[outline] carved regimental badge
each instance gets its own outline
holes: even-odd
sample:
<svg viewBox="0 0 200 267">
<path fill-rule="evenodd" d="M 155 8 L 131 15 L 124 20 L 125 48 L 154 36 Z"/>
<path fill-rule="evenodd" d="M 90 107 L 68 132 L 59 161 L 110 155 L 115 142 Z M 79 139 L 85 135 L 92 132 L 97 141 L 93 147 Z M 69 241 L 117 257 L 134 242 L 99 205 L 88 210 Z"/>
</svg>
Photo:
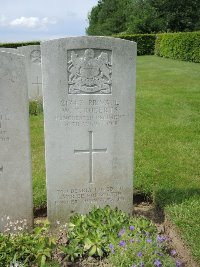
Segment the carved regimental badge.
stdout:
<svg viewBox="0 0 200 267">
<path fill-rule="evenodd" d="M 111 51 L 107 50 L 102 51 L 98 51 L 93 49 L 87 49 L 84 51 L 82 50 L 68 51 L 68 93 L 71 94 L 111 94 L 112 80 Z"/>
<path fill-rule="evenodd" d="M 33 50 L 30 55 L 31 62 L 32 62 L 36 64 L 41 64 L 41 51 L 39 50 Z"/>
</svg>

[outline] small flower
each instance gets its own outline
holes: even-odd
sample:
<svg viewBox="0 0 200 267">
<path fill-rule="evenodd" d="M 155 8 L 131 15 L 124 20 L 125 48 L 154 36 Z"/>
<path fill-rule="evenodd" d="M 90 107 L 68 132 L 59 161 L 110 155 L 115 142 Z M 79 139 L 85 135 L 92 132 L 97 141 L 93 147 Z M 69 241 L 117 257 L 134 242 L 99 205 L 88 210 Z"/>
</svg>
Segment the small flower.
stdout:
<svg viewBox="0 0 200 267">
<path fill-rule="evenodd" d="M 60 221 L 56 221 L 57 225 L 60 225 Z"/>
<path fill-rule="evenodd" d="M 147 239 L 146 242 L 150 244 L 151 242 L 152 244 L 152 240 L 151 239 Z"/>
<path fill-rule="evenodd" d="M 126 244 L 127 243 L 123 240 L 122 240 L 119 242 L 119 246 L 124 247 Z"/>
<path fill-rule="evenodd" d="M 137 265 L 133 265 L 130 267 L 137 267 Z"/>
<path fill-rule="evenodd" d="M 157 241 L 160 243 L 166 240 L 166 237 L 162 236 L 157 236 Z"/>
<path fill-rule="evenodd" d="M 177 261 L 176 262 L 176 266 L 184 266 L 185 264 L 183 262 Z"/>
<path fill-rule="evenodd" d="M 111 244 L 109 244 L 109 248 L 114 249 L 114 246 Z"/>
<path fill-rule="evenodd" d="M 131 237 L 129 240 L 130 243 L 133 243 L 134 241 Z"/>
<path fill-rule="evenodd" d="M 141 267 L 145 266 L 145 265 L 143 261 L 140 265 Z"/>
<path fill-rule="evenodd" d="M 139 257 L 143 256 L 142 252 L 138 252 L 137 255 Z"/>
<path fill-rule="evenodd" d="M 170 253 L 171 256 L 175 256 L 177 253 L 175 249 L 173 249 Z"/>
<path fill-rule="evenodd" d="M 125 231 L 125 229 L 123 228 L 119 231 L 118 236 L 122 236 L 122 235 Z"/>
<path fill-rule="evenodd" d="M 154 260 L 154 265 L 156 265 L 158 267 L 162 267 L 162 263 L 158 260 L 156 260 L 158 259 Z"/>
<path fill-rule="evenodd" d="M 109 249 L 110 247 L 111 251 L 114 251 L 114 247 L 113 244 L 109 244 Z"/>
<path fill-rule="evenodd" d="M 135 228 L 134 226 L 130 226 L 129 228 L 132 232 Z"/>
</svg>

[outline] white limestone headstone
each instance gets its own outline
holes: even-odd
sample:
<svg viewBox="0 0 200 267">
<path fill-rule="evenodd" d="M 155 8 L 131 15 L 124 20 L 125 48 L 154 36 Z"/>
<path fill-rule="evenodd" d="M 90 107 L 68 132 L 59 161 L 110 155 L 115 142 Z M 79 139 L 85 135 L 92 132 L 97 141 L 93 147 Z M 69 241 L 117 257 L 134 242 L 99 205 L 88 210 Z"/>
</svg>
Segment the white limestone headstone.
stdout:
<svg viewBox="0 0 200 267">
<path fill-rule="evenodd" d="M 133 189 L 133 147 L 135 100 L 135 84 L 136 44 L 129 41 L 106 37 L 76 37 L 47 41 L 41 44 L 42 56 L 45 130 L 46 158 L 48 217 L 53 224 L 58 220 L 64 222 L 75 212 L 84 214 L 90 211 L 93 206 L 103 207 L 107 205 L 121 209 L 128 213 L 132 213 Z"/>
<path fill-rule="evenodd" d="M 17 49 L 13 48 L 8 48 L 0 47 L 0 52 L 5 52 L 16 53 L 17 55 Z"/>
<path fill-rule="evenodd" d="M 41 54 L 40 45 L 28 45 L 30 46 L 26 46 L 18 47 L 18 49 L 19 53 L 25 56 L 25 61 L 26 69 L 28 80 L 28 91 L 29 99 L 32 100 L 37 100 L 42 98 L 42 80 L 41 61 Z"/>
<path fill-rule="evenodd" d="M 32 186 L 31 171 L 30 143 L 29 130 L 28 100 L 27 89 L 27 80 L 25 74 L 25 68 L 23 56 L 15 54 L 3 52 L 0 52 L 0 232 L 7 230 L 13 231 L 22 230 L 21 228 L 31 228 L 33 221 Z"/>
</svg>

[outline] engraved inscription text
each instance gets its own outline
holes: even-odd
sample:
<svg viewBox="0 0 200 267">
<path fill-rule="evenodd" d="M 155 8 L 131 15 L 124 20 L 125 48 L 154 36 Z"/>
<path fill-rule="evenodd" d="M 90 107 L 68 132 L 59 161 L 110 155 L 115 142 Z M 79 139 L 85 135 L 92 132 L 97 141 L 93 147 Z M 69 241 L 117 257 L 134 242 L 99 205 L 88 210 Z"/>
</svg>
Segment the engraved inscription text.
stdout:
<svg viewBox="0 0 200 267">
<path fill-rule="evenodd" d="M 94 187 L 76 188 L 61 190 L 63 189 L 57 190 L 57 197 L 55 203 L 58 205 L 67 205 L 65 204 L 75 205 L 79 202 L 90 203 L 96 204 L 96 203 L 100 204 L 111 203 L 115 203 L 115 204 L 120 202 L 123 203 L 126 201 L 126 197 L 124 188 L 121 186 L 111 187 L 113 186 L 108 186 L 104 187 Z"/>
</svg>

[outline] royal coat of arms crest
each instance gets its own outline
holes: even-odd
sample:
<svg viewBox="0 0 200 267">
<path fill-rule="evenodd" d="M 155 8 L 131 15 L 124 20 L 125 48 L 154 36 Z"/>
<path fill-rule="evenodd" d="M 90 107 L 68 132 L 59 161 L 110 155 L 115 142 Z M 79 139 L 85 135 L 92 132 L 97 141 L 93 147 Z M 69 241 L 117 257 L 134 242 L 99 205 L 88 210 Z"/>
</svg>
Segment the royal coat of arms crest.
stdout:
<svg viewBox="0 0 200 267">
<path fill-rule="evenodd" d="M 102 52 L 97 56 L 95 58 L 95 53 L 93 49 L 85 49 L 83 56 L 78 56 L 73 50 L 71 53 L 71 57 L 68 63 L 68 85 L 69 94 L 111 94 L 112 76 L 112 66 L 110 61 L 108 52 Z"/>
</svg>

